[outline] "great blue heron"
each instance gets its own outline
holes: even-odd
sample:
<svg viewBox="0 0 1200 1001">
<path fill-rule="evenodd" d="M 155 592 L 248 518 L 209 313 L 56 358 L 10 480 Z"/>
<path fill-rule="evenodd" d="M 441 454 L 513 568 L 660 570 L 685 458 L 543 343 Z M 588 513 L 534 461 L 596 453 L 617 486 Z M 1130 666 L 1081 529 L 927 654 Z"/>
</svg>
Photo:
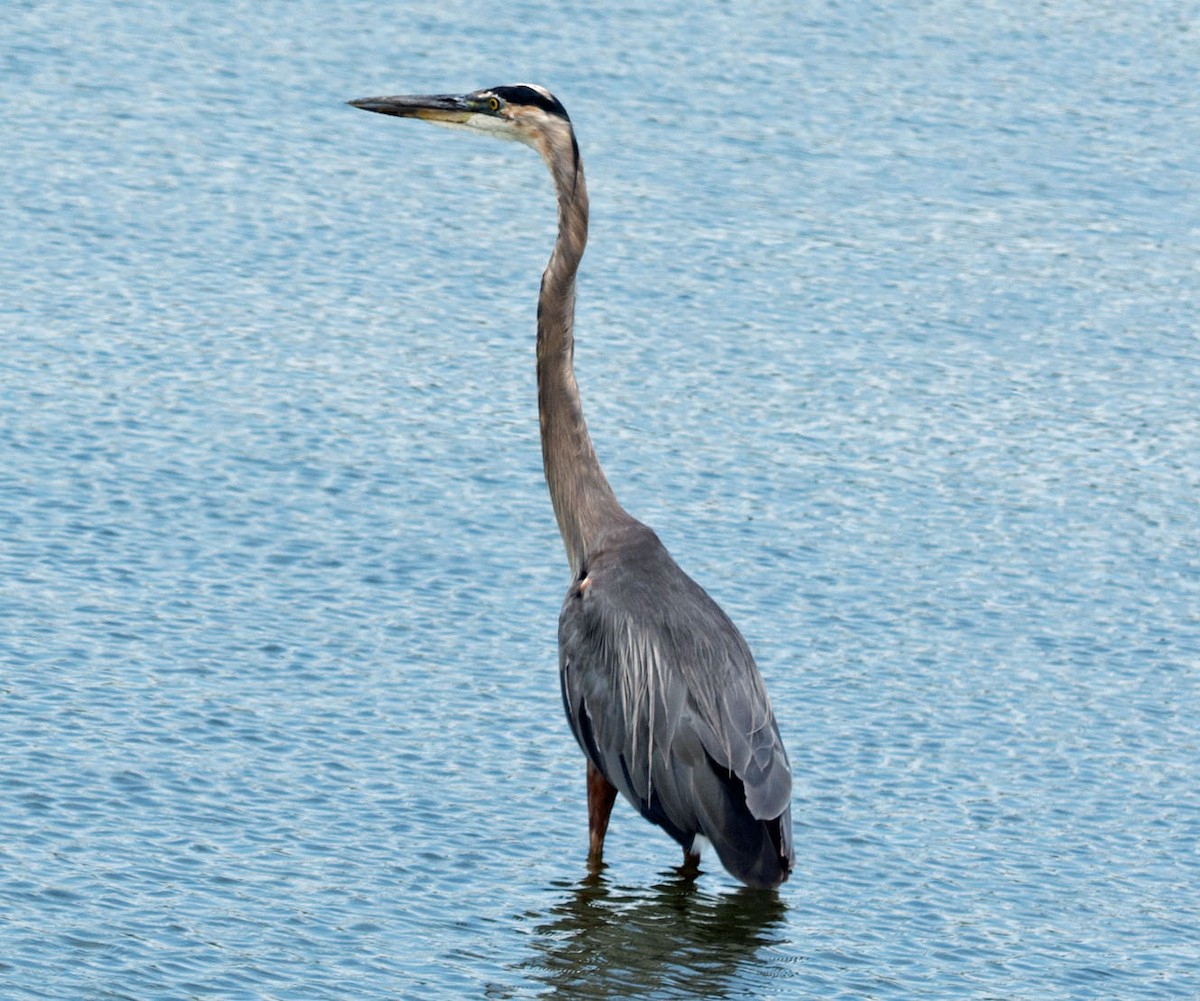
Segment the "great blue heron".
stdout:
<svg viewBox="0 0 1200 1001">
<path fill-rule="evenodd" d="M 685 868 L 695 871 L 703 841 L 710 841 L 724 866 L 747 885 L 771 888 L 786 879 L 794 863 L 790 807 L 791 777 L 787 757 L 762 679 L 743 636 L 713 599 L 678 567 L 653 531 L 622 509 L 599 464 L 584 419 L 573 367 L 573 327 L 576 275 L 588 234 L 588 199 L 579 151 L 568 113 L 554 96 L 539 86 L 517 85 L 480 90 L 461 96 L 391 96 L 349 101 L 364 110 L 473 130 L 526 143 L 538 151 L 552 174 L 558 201 L 558 236 L 541 283 L 537 316 L 537 383 L 544 471 L 573 577 L 559 619 L 560 680 L 565 710 L 576 739 L 586 755 L 590 868 L 599 870 L 608 822 L 617 791 L 683 847 Z"/>
</svg>

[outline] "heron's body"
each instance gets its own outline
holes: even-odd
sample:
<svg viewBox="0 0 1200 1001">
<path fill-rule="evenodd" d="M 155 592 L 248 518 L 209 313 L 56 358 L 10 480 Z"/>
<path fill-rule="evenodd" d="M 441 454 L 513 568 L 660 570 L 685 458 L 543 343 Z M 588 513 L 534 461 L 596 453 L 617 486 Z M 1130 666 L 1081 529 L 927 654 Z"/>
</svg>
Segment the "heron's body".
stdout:
<svg viewBox="0 0 1200 1001">
<path fill-rule="evenodd" d="M 559 234 L 539 294 L 537 346 L 539 409 L 545 474 L 573 577 L 559 620 L 560 670 L 564 706 L 573 731 L 588 760 L 590 862 L 599 865 L 609 816 L 616 790 L 682 845 L 687 861 L 696 862 L 702 838 L 711 843 L 727 870 L 751 886 L 774 886 L 786 879 L 793 863 L 789 765 L 764 685 L 743 636 L 709 595 L 677 566 L 654 533 L 621 508 L 598 462 L 585 423 L 572 365 L 575 277 L 587 240 L 588 198 L 573 129 L 561 104 L 542 88 L 520 85 L 475 92 L 461 97 L 404 97 L 367 99 L 350 103 L 368 110 L 472 129 L 521 140 L 538 150 L 551 170 L 558 198 Z"/>
</svg>

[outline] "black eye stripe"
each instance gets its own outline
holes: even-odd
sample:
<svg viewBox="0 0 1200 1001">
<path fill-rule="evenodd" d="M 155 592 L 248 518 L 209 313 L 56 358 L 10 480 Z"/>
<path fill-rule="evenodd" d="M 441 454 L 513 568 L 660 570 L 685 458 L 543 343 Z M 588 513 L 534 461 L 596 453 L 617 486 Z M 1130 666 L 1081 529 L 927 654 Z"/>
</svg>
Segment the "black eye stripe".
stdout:
<svg viewBox="0 0 1200 1001">
<path fill-rule="evenodd" d="M 557 99 L 533 88 L 524 85 L 492 87 L 490 93 L 495 94 L 507 103 L 519 105 L 532 106 L 568 121 L 569 117 L 565 109 Z"/>
</svg>

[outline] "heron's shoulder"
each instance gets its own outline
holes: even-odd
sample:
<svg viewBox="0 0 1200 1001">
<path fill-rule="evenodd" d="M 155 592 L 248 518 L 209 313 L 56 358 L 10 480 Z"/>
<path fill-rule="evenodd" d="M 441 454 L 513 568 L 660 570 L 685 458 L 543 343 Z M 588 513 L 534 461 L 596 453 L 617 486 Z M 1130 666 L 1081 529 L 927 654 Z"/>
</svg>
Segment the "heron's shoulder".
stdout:
<svg viewBox="0 0 1200 1001">
<path fill-rule="evenodd" d="M 594 574 L 601 573 L 614 577 L 638 575 L 659 574 L 671 571 L 663 569 L 668 565 L 675 570 L 679 569 L 657 535 L 649 526 L 631 519 L 610 529 L 602 535 L 597 546 L 585 561 L 585 570 Z"/>
<path fill-rule="evenodd" d="M 621 599 L 635 607 L 651 607 L 667 601 L 677 605 L 682 595 L 699 588 L 674 560 L 655 532 L 644 524 L 632 520 L 613 529 L 602 537 L 601 542 L 585 561 L 580 574 L 580 582 L 608 595 L 615 600 Z"/>
<path fill-rule="evenodd" d="M 752 659 L 738 630 L 713 598 L 678 565 L 654 531 L 647 526 L 633 520 L 608 532 L 585 561 L 580 574 L 569 590 L 567 604 L 576 613 L 605 620 L 610 626 L 651 635 L 662 634 L 687 635 L 714 648 L 727 648 L 724 656 Z"/>
</svg>

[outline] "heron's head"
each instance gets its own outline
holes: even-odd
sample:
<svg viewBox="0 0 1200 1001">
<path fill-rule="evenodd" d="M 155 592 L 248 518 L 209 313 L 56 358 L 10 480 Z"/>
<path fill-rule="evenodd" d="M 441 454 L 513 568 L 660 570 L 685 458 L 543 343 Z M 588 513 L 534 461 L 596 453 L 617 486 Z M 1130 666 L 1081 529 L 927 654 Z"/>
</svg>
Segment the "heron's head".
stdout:
<svg viewBox="0 0 1200 1001">
<path fill-rule="evenodd" d="M 518 140 L 535 148 L 547 159 L 558 141 L 573 137 L 569 118 L 563 106 L 549 91 L 536 85 L 518 84 L 475 91 L 461 96 L 394 96 L 359 99 L 347 102 L 357 108 L 400 117 L 420 119 L 448 127 L 472 130 L 503 138 Z"/>
</svg>

